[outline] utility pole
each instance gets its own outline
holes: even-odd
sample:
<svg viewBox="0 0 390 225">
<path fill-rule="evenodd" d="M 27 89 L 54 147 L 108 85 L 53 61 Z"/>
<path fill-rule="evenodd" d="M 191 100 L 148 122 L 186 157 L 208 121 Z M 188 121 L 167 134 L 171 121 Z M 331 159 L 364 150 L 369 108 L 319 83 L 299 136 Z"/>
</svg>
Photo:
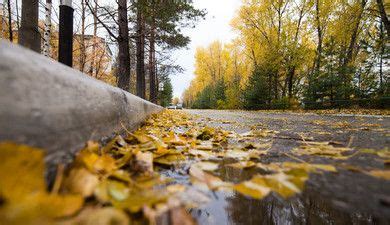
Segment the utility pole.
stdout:
<svg viewBox="0 0 390 225">
<path fill-rule="evenodd" d="M 59 32 L 59 42 L 58 61 L 62 63 L 71 67 L 72 67 L 73 61 L 73 14 L 74 10 L 72 7 L 72 0 L 61 0 L 60 3 L 60 9 Z"/>
<path fill-rule="evenodd" d="M 19 35 L 18 42 L 21 45 L 39 53 L 41 52 L 41 39 L 40 34 L 38 28 L 38 24 L 39 4 L 38 0 L 22 0 L 22 11 L 21 26 L 19 31 Z"/>
</svg>

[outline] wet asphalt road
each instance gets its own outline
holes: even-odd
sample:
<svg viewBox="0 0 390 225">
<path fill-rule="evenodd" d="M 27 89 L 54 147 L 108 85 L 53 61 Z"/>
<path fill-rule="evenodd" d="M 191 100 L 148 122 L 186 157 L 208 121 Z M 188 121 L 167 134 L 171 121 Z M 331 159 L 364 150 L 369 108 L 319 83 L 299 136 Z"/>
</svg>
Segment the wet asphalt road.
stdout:
<svg viewBox="0 0 390 225">
<path fill-rule="evenodd" d="M 389 169 L 377 156 L 370 154 L 359 154 L 346 160 L 339 160 L 309 156 L 299 156 L 301 160 L 311 163 L 321 163 L 337 165 L 338 173 L 312 174 L 307 182 L 303 193 L 287 200 L 272 195 L 260 201 L 251 199 L 238 194 L 231 196 L 222 195 L 215 198 L 212 204 L 192 213 L 200 224 L 390 224 L 390 180 L 379 179 L 350 169 L 346 169 L 345 165 L 352 166 L 363 170 L 382 169 Z M 300 145 L 303 139 L 313 141 L 332 141 L 341 146 L 349 146 L 356 150 L 367 148 L 378 150 L 390 147 L 390 116 L 319 115 L 307 113 L 303 114 L 291 113 L 206 110 L 184 110 L 209 126 L 222 128 L 240 133 L 248 131 L 254 128 L 278 131 L 279 133 L 273 137 L 273 145 L 267 156 L 261 159 L 261 163 L 292 161 L 283 153 L 288 153 L 291 149 Z M 236 182 L 250 178 L 255 172 L 245 172 L 226 169 L 221 172 L 220 176 L 226 180 Z"/>
</svg>

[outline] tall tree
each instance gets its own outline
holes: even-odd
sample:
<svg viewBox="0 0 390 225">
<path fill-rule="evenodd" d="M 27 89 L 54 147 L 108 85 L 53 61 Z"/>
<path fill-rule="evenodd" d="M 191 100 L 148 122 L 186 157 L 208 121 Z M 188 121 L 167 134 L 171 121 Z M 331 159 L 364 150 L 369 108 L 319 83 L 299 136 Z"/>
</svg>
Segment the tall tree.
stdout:
<svg viewBox="0 0 390 225">
<path fill-rule="evenodd" d="M 127 0 L 118 0 L 118 18 L 119 34 L 117 39 L 118 41 L 118 58 L 119 62 L 118 67 L 118 87 L 124 90 L 129 91 L 130 83 L 130 65 L 129 42 L 129 34 L 128 21 L 128 17 L 127 12 L 128 14 Z"/>
<path fill-rule="evenodd" d="M 96 65 L 96 59 L 97 53 L 96 55 L 97 43 L 97 27 L 98 23 L 96 17 L 94 15 L 93 19 L 93 41 L 92 52 L 93 56 L 92 61 L 90 65 L 89 74 L 92 76 L 97 76 L 96 70 L 94 68 Z M 94 3 L 93 13 L 91 14 L 96 15 L 97 15 L 98 4 L 98 0 L 96 0 Z"/>
<path fill-rule="evenodd" d="M 16 10 L 16 15 L 17 27 L 18 31 L 20 29 L 20 25 L 19 10 L 19 1 L 17 0 L 15 0 L 15 10 L 16 8 L 15 12 Z"/>
<path fill-rule="evenodd" d="M 156 26 L 155 15 L 156 11 L 155 6 L 155 1 L 153 0 L 151 2 L 150 18 L 149 39 L 149 63 L 148 67 L 149 81 L 150 102 L 157 103 L 157 86 L 156 82 L 157 82 L 156 72 L 157 66 L 156 68 L 155 47 Z"/>
<path fill-rule="evenodd" d="M 389 40 L 390 38 L 390 22 L 387 15 L 384 4 L 383 0 L 376 0 L 380 15 L 382 22 L 384 24 L 387 34 Z"/>
<path fill-rule="evenodd" d="M 46 0 L 45 11 L 45 25 L 43 41 L 43 55 L 47 56 L 48 58 L 50 55 L 50 48 L 51 30 L 51 20 L 52 4 L 52 0 Z"/>
<path fill-rule="evenodd" d="M 9 0 L 7 2 L 8 17 L 8 21 L 9 35 L 9 39 L 12 43 L 13 41 L 13 31 L 12 20 L 12 16 L 11 1 Z"/>
<path fill-rule="evenodd" d="M 86 44 L 85 39 L 86 21 L 86 9 L 85 0 L 81 0 L 81 24 L 80 37 L 78 41 L 79 41 L 80 45 L 80 49 L 79 66 L 79 70 L 84 73 L 86 61 Z"/>
<path fill-rule="evenodd" d="M 150 93 L 150 101 L 154 103 L 157 103 L 157 94 L 156 75 L 156 68 L 155 47 L 155 26 L 153 21 L 150 28 L 149 41 L 149 67 L 148 65 L 149 71 L 149 79 L 150 83 L 149 87 Z"/>
<path fill-rule="evenodd" d="M 38 28 L 38 0 L 22 0 L 22 12 L 21 25 L 19 33 L 19 44 L 26 47 L 31 49 L 32 50 L 40 53 L 41 47 L 41 43 L 40 34 Z"/>
<path fill-rule="evenodd" d="M 2 29 L 0 35 L 0 37 L 3 37 L 3 34 L 5 39 L 6 35 L 5 37 L 6 29 L 5 31 L 6 27 L 6 23 L 7 25 L 5 14 L 6 16 L 6 5 L 8 0 L 3 0 L 2 5 L 1 3 L 2 9 L 1 7 L 2 13 L 2 22 L 1 20 Z"/>
<path fill-rule="evenodd" d="M 128 16 L 128 5 L 126 0 L 117 0 L 117 11 L 113 12 L 109 7 L 103 7 L 98 5 L 97 0 L 94 0 L 94 6 L 87 0 L 86 3 L 89 9 L 92 13 L 99 24 L 106 30 L 110 37 L 116 41 L 118 45 L 118 62 L 117 69 L 116 73 L 118 78 L 117 83 L 118 87 L 124 90 L 129 91 L 130 84 L 130 58 L 129 39 Z M 98 15 L 98 10 L 102 10 L 102 14 Z M 118 27 L 116 29 L 112 27 Z"/>
<path fill-rule="evenodd" d="M 145 99 L 146 84 L 145 83 L 145 28 L 145 19 L 143 9 L 144 11 L 144 1 L 140 0 L 138 1 L 137 2 L 137 16 L 136 25 L 137 29 L 136 34 L 136 46 L 137 52 L 136 50 L 137 66 L 136 70 L 137 84 L 137 96 L 141 97 L 141 98 Z"/>
</svg>

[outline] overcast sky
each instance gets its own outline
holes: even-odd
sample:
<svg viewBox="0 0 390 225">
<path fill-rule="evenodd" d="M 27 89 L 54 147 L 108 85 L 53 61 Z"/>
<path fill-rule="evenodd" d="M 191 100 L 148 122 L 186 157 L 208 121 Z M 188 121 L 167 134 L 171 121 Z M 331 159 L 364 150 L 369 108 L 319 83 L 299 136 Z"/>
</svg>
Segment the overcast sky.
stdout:
<svg viewBox="0 0 390 225">
<path fill-rule="evenodd" d="M 230 26 L 230 22 L 235 14 L 241 3 L 241 0 L 194 0 L 195 7 L 206 9 L 208 13 L 205 20 L 197 24 L 196 28 L 190 30 L 186 30 L 185 34 L 191 38 L 191 42 L 188 48 L 174 52 L 174 59 L 176 59 L 176 63 L 185 69 L 184 74 L 171 75 L 172 84 L 174 88 L 174 97 L 178 97 L 180 98 L 183 92 L 189 85 L 191 81 L 194 77 L 193 73 L 195 60 L 194 56 L 197 47 L 202 46 L 206 46 L 215 40 L 219 40 L 224 43 L 228 42 L 237 35 L 233 32 Z"/>
</svg>

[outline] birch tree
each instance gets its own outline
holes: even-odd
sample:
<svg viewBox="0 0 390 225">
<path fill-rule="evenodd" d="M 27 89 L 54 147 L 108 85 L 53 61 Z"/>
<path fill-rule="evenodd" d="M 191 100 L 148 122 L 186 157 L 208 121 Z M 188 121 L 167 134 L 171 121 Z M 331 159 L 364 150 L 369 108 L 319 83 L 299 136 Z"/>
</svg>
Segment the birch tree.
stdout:
<svg viewBox="0 0 390 225">
<path fill-rule="evenodd" d="M 45 26 L 43 40 L 43 55 L 49 57 L 50 55 L 50 51 L 51 43 L 50 45 L 51 33 L 51 23 L 52 5 L 52 0 L 46 0 L 45 11 Z"/>
</svg>

